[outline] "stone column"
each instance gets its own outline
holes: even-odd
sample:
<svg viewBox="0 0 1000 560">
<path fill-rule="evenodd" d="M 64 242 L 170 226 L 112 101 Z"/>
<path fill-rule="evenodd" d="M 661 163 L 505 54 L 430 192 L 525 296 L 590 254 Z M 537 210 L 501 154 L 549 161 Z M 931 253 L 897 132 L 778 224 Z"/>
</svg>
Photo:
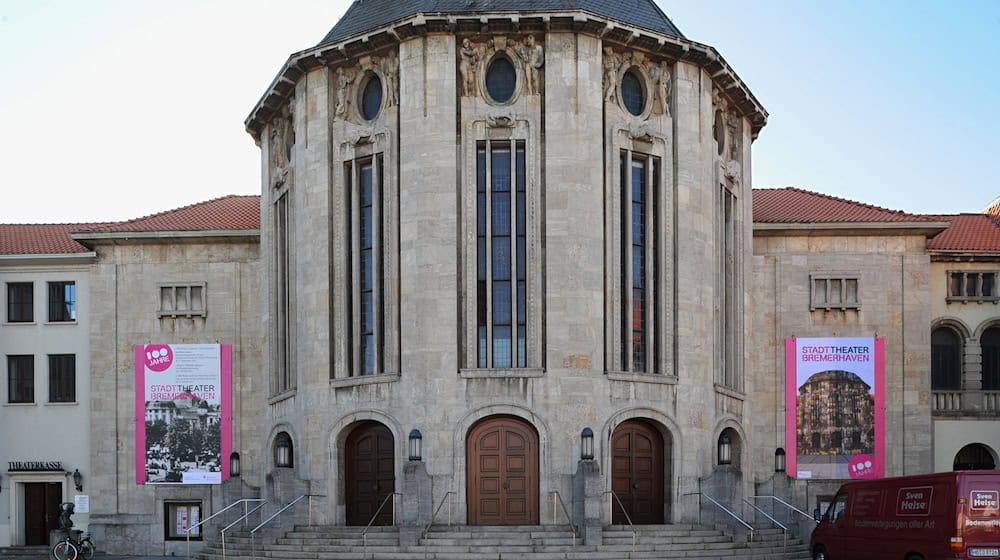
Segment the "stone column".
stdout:
<svg viewBox="0 0 1000 560">
<path fill-rule="evenodd" d="M 423 461 L 408 461 L 403 468 L 402 502 L 400 532 L 400 546 L 410 546 L 418 544 L 422 531 L 431 520 L 432 480 L 427 471 Z"/>
<path fill-rule="evenodd" d="M 581 532 L 584 539 L 584 544 L 589 546 L 602 544 L 602 532 L 601 507 L 603 484 L 599 466 L 595 460 L 580 460 L 574 478 L 573 510 L 574 518 L 574 523 Z"/>
</svg>

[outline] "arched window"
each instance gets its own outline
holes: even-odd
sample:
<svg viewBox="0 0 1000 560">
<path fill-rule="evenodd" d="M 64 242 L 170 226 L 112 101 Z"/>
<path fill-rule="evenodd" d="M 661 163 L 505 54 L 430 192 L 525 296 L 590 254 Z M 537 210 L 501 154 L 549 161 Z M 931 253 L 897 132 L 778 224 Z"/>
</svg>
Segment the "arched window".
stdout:
<svg viewBox="0 0 1000 560">
<path fill-rule="evenodd" d="M 962 347 L 960 337 L 953 329 L 946 327 L 939 327 L 932 332 L 931 365 L 931 382 L 932 390 L 945 391 L 954 391 L 961 390 L 962 364 Z"/>
<path fill-rule="evenodd" d="M 276 467 L 291 468 L 294 466 L 294 456 L 292 440 L 290 436 L 285 432 L 280 432 L 275 439 L 274 450 L 274 463 Z"/>
<path fill-rule="evenodd" d="M 1000 390 L 1000 327 L 989 327 L 983 334 L 980 340 L 982 355 L 982 390 Z"/>
<path fill-rule="evenodd" d="M 516 81 L 516 71 L 510 60 L 504 56 L 497 56 L 490 64 L 487 71 L 485 79 L 486 83 L 486 88 L 490 98 L 497 103 L 505 103 L 511 100 L 515 91 Z"/>
<path fill-rule="evenodd" d="M 977 443 L 964 446 L 955 457 L 953 464 L 953 470 L 993 470 L 996 466 L 996 462 L 992 452 L 987 446 Z"/>
<path fill-rule="evenodd" d="M 633 70 L 629 70 L 625 74 L 622 80 L 621 87 L 622 101 L 629 113 L 637 116 L 642 114 L 646 104 L 645 93 L 641 77 Z"/>
</svg>

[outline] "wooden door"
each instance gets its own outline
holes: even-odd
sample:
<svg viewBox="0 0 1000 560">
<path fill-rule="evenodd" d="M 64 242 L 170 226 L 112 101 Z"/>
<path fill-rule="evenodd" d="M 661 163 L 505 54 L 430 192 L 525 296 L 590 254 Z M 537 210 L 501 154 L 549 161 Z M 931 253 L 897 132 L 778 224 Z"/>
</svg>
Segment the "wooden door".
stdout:
<svg viewBox="0 0 1000 560">
<path fill-rule="evenodd" d="M 62 501 L 62 485 L 57 482 L 54 483 L 24 483 L 25 504 L 24 509 L 25 533 L 25 545 L 49 545 L 49 531 L 59 529 L 59 508 Z"/>
<path fill-rule="evenodd" d="M 393 493 L 395 488 L 394 469 L 394 439 L 387 426 L 374 422 L 366 422 L 354 429 L 348 437 L 345 450 L 346 470 L 346 513 L 348 525 L 367 525 L 378 510 L 379 515 L 375 521 L 374 525 L 391 525 L 393 520 L 393 504 L 391 499 L 379 510 L 383 502 Z"/>
<path fill-rule="evenodd" d="M 621 501 L 621 506 L 614 500 L 612 521 L 615 525 L 627 523 L 622 507 L 634 524 L 663 524 L 664 498 L 664 456 L 663 441 L 659 432 L 650 425 L 640 421 L 631 420 L 623 423 L 615 430 L 612 440 L 612 488 Z"/>
<path fill-rule="evenodd" d="M 472 525 L 530 525 L 539 523 L 538 504 L 538 436 L 533 427 L 521 420 L 509 417 L 495 417 L 484 420 L 472 428 L 467 439 L 467 487 L 468 523 Z"/>
</svg>

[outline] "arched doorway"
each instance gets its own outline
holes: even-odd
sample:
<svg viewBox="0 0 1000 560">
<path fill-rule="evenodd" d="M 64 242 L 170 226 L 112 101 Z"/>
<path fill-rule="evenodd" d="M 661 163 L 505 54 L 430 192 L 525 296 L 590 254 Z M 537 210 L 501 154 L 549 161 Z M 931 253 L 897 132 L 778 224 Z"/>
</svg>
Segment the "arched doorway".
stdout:
<svg viewBox="0 0 1000 560">
<path fill-rule="evenodd" d="M 500 416 L 485 419 L 473 426 L 467 437 L 467 484 L 468 524 L 473 525 L 530 525 L 539 523 L 538 503 L 539 487 L 538 471 L 539 457 L 538 435 L 535 429 L 525 421 L 514 417 Z"/>
<path fill-rule="evenodd" d="M 613 500 L 612 517 L 612 524 L 627 524 L 625 512 L 634 524 L 659 524 L 664 522 L 664 448 L 663 439 L 659 431 L 649 424 L 639 420 L 629 420 L 617 426 L 612 437 L 611 448 L 611 467 L 612 489 L 622 503 Z"/>
<path fill-rule="evenodd" d="M 991 470 L 996 468 L 996 462 L 994 457 L 989 448 L 981 444 L 975 443 L 964 446 L 955 457 L 953 463 L 953 470 Z"/>
<path fill-rule="evenodd" d="M 367 525 L 383 502 L 395 490 L 394 439 L 389 429 L 382 424 L 370 421 L 362 423 L 353 429 L 346 440 L 345 449 L 346 473 L 345 488 L 347 525 Z M 393 516 L 392 505 L 388 504 L 382 509 L 374 522 L 375 525 L 391 525 Z"/>
</svg>

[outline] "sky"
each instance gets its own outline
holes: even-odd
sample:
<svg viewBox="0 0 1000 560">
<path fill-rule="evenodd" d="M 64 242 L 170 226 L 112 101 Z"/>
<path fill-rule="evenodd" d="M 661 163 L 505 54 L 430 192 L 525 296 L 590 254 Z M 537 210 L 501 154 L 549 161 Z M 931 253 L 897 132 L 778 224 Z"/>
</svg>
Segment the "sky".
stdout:
<svg viewBox="0 0 1000 560">
<path fill-rule="evenodd" d="M 347 10 L 347 0 L 0 0 L 0 223 L 65 223 L 128 220 L 231 194 L 260 194 L 260 151 L 242 124 L 291 53 L 313 47 Z M 753 185 L 757 188 L 792 186 L 895 210 L 935 214 L 978 212 L 1000 194 L 1000 0 L 754 0 L 658 0 L 658 4 L 688 39 L 716 47 L 769 113 L 769 121 L 752 147 Z"/>
</svg>

